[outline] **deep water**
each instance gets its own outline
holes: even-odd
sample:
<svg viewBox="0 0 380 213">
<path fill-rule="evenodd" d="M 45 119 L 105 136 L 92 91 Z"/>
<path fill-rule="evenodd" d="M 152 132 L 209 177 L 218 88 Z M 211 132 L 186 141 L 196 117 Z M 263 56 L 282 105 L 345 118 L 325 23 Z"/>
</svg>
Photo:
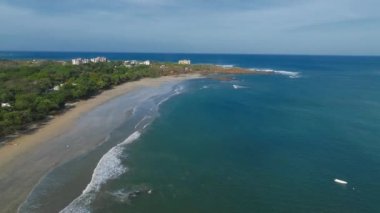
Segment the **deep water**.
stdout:
<svg viewBox="0 0 380 213">
<path fill-rule="evenodd" d="M 196 63 L 212 63 L 273 70 L 297 72 L 296 76 L 285 73 L 274 75 L 233 75 L 231 80 L 223 81 L 210 78 L 189 81 L 184 83 L 184 92 L 171 98 L 160 105 L 159 114 L 138 139 L 123 150 L 122 163 L 128 171 L 102 185 L 91 206 L 92 212 L 151 212 L 160 213 L 166 212 L 321 212 L 380 212 L 380 57 L 292 56 L 236 55 L 217 55 L 133 54 L 129 57 L 171 61 L 181 58 L 189 58 Z M 340 185 L 334 182 L 335 178 L 347 181 L 348 185 Z M 116 134 L 122 135 L 124 130 L 121 126 Z M 122 138 L 127 138 L 132 132 L 126 131 Z M 115 57 L 128 59 L 127 55 Z"/>
</svg>

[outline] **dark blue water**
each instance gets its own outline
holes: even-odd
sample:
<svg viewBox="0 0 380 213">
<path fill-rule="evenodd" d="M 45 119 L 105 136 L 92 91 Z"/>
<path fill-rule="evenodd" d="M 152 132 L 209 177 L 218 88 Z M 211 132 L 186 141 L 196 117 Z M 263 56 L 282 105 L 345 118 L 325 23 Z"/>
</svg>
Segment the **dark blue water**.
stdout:
<svg viewBox="0 0 380 213">
<path fill-rule="evenodd" d="M 160 115 L 146 130 L 137 141 L 124 151 L 129 156 L 123 160 L 129 171 L 104 185 L 92 205 L 93 212 L 380 212 L 380 57 L 240 55 L 154 54 L 88 53 L 17 53 L 7 58 L 29 58 L 68 59 L 74 57 L 88 57 L 103 55 L 112 59 L 143 59 L 173 61 L 187 57 L 195 63 L 211 63 L 253 68 L 284 70 L 298 73 L 297 78 L 291 78 L 287 75 L 234 75 L 232 81 L 222 81 L 210 79 L 193 80 L 185 83 L 185 92 L 172 98 L 160 106 Z M 151 194 L 143 192 L 134 198 L 128 197 L 128 193 L 144 189 L 153 189 Z M 334 182 L 335 178 L 346 180 L 348 185 L 340 185 Z"/>
<path fill-rule="evenodd" d="M 121 60 L 130 59 L 143 60 L 166 61 L 176 62 L 181 59 L 191 59 L 193 63 L 204 63 L 223 64 L 234 65 L 248 68 L 253 67 L 279 69 L 308 70 L 317 70 L 321 71 L 331 69 L 341 70 L 351 67 L 354 69 L 359 68 L 376 68 L 379 62 L 379 57 L 367 57 L 363 56 L 359 57 L 349 56 L 313 56 L 291 55 L 257 55 L 235 54 L 196 54 L 146 53 L 121 53 L 99 52 L 16 52 L 8 52 L 0 51 L 0 59 L 22 59 L 26 60 L 35 59 L 62 60 L 68 60 L 79 57 L 86 58 L 90 58 L 100 56 L 104 56 L 112 60 Z"/>
</svg>

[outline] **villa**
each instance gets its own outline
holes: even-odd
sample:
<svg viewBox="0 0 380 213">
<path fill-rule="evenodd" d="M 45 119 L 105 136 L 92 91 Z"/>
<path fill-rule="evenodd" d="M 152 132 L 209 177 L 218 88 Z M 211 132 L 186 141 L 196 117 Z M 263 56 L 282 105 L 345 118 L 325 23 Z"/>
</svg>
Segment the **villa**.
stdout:
<svg viewBox="0 0 380 213">
<path fill-rule="evenodd" d="M 186 60 L 180 60 L 179 59 L 178 64 L 183 65 L 190 65 L 191 64 L 191 60 L 184 59 Z"/>
<path fill-rule="evenodd" d="M 141 65 L 144 65 L 149 66 L 150 65 L 150 61 L 148 60 L 144 61 L 138 63 Z"/>
<path fill-rule="evenodd" d="M 81 64 L 82 60 L 81 58 L 75 58 L 77 59 L 72 59 L 72 63 L 73 65 L 77 65 Z"/>
</svg>

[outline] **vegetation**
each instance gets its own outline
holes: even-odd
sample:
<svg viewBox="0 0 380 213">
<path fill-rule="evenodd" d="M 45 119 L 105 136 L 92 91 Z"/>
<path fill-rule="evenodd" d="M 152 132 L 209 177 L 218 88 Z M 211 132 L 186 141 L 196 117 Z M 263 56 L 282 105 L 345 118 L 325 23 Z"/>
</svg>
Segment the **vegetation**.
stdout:
<svg viewBox="0 0 380 213">
<path fill-rule="evenodd" d="M 0 60 L 0 103 L 8 105 L 0 107 L 0 139 L 5 136 L 16 132 L 20 130 L 27 130 L 30 125 L 38 121 L 41 121 L 48 116 L 59 112 L 65 109 L 66 103 L 74 102 L 81 99 L 86 99 L 97 94 L 103 90 L 109 89 L 119 84 L 130 81 L 134 81 L 146 77 L 154 77 L 184 73 L 195 72 L 208 73 L 237 71 L 223 69 L 219 67 L 210 65 L 181 65 L 170 63 L 154 63 L 149 66 L 142 65 L 136 66 L 124 66 L 123 62 L 119 61 L 99 63 L 91 63 L 79 65 L 72 65 L 66 62 L 52 61 L 18 61 Z"/>
<path fill-rule="evenodd" d="M 144 77 L 155 77 L 170 74 L 164 70 L 160 70 L 159 65 L 151 66 L 142 66 L 126 67 L 120 62 L 91 63 L 80 65 L 71 65 L 64 62 L 42 61 L 10 61 L 2 60 L 0 63 L 0 103 L 11 105 L 0 107 L 0 137 L 6 136 L 19 130 L 26 130 L 31 123 L 45 119 L 49 115 L 54 114 L 65 108 L 66 103 L 88 98 L 104 90 L 125 82 L 137 80 Z"/>
</svg>

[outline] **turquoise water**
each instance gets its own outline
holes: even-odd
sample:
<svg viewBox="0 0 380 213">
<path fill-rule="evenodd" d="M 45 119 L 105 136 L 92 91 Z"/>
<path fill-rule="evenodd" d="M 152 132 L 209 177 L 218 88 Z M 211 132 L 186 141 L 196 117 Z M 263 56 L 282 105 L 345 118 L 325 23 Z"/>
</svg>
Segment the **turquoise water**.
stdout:
<svg viewBox="0 0 380 213">
<path fill-rule="evenodd" d="M 105 187 L 104 191 L 113 191 L 123 189 L 130 190 L 137 186 L 145 185 L 154 190 L 151 195 L 143 195 L 125 202 L 107 196 L 98 200 L 95 206 L 99 212 L 107 211 L 112 212 L 376 212 L 380 211 L 379 201 L 380 193 L 380 146 L 379 141 L 380 131 L 380 92 L 374 89 L 379 87 L 379 76 L 375 73 L 358 73 L 354 74 L 337 72 L 324 74 L 303 73 L 301 78 L 293 79 L 282 76 L 235 76 L 234 82 L 222 82 L 210 80 L 202 80 L 190 83 L 188 92 L 167 102 L 162 108 L 161 115 L 139 141 L 128 149 L 130 156 L 126 163 L 131 170 Z M 336 177 L 350 182 L 346 187 L 332 182 Z M 240 85 L 247 88 L 234 90 L 232 84 Z"/>
<path fill-rule="evenodd" d="M 220 82 L 211 80 L 202 80 L 191 83 L 189 92 L 170 100 L 162 107 L 161 114 L 139 141 L 128 148 L 129 159 L 125 162 L 131 170 L 118 179 L 107 184 L 103 191 L 130 190 L 137 186 L 147 186 L 153 190 L 151 195 L 146 194 L 122 203 L 113 196 L 104 196 L 97 201 L 95 206 L 98 212 L 376 212 L 380 211 L 379 201 L 380 193 L 380 146 L 379 142 L 380 130 L 379 92 L 372 88 L 378 85 L 376 79 L 367 79 L 367 84 L 355 85 L 361 79 L 336 76 L 334 82 L 327 82 L 306 73 L 303 78 L 293 79 L 271 76 L 236 76 L 236 82 Z M 347 186 L 336 185 L 333 181 L 335 177 L 350 182 Z M 236 90 L 232 88 L 231 83 L 242 85 L 248 88 Z M 206 85 L 208 89 L 201 89 Z"/>
<path fill-rule="evenodd" d="M 123 149 L 119 159 L 126 171 L 102 184 L 99 191 L 94 192 L 88 210 L 95 212 L 248 212 L 380 212 L 380 58 L 372 57 L 273 56 L 223 55 L 188 55 L 193 61 L 240 66 L 248 68 L 273 69 L 279 71 L 291 71 L 292 73 L 279 72 L 275 75 L 232 75 L 227 82 L 208 78 L 188 81 L 181 84 L 184 90 L 162 103 L 162 97 L 151 105 L 160 106 L 154 120 L 144 129 L 131 127 L 128 122 L 113 131 L 108 148 L 99 149 L 97 157 L 87 159 L 93 163 L 85 173 L 81 186 L 68 184 L 63 187 L 77 190 L 61 205 L 61 209 L 77 197 L 90 181 L 95 164 L 112 147 L 137 131 L 143 134 Z M 173 60 L 184 55 L 163 55 L 154 56 Z M 335 178 L 347 181 L 348 185 L 340 185 L 334 182 Z M 83 174 L 83 170 L 74 170 L 78 174 Z M 143 109 L 139 118 L 143 119 Z"/>
</svg>

